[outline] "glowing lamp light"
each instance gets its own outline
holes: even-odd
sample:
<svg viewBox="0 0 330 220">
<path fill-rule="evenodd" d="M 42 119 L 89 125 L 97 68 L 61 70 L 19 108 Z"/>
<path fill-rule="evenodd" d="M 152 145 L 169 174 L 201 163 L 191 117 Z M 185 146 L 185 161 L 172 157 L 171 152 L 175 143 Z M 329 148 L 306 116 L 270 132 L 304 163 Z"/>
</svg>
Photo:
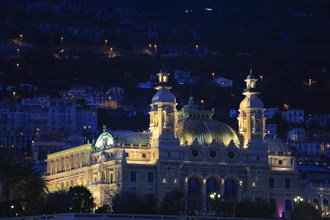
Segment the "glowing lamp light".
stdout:
<svg viewBox="0 0 330 220">
<path fill-rule="evenodd" d="M 214 192 L 209 195 L 209 196 L 212 200 L 219 199 L 220 199 L 221 195 L 218 193 Z"/>
<path fill-rule="evenodd" d="M 294 199 L 295 204 L 296 203 L 303 202 L 303 198 L 299 196 L 296 196 Z"/>
</svg>

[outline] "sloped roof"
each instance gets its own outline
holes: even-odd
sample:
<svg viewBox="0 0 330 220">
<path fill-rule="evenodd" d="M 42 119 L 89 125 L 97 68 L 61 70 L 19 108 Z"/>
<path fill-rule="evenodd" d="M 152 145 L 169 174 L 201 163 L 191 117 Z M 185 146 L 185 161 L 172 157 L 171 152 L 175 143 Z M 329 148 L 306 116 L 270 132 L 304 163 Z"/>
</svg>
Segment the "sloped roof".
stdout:
<svg viewBox="0 0 330 220">
<path fill-rule="evenodd" d="M 118 130 L 116 131 L 109 131 L 109 132 L 114 138 L 115 142 L 121 143 L 127 145 L 134 145 L 139 146 L 139 145 L 143 146 L 147 146 L 149 141 L 150 134 L 145 132 L 136 132 L 128 130 Z"/>
</svg>

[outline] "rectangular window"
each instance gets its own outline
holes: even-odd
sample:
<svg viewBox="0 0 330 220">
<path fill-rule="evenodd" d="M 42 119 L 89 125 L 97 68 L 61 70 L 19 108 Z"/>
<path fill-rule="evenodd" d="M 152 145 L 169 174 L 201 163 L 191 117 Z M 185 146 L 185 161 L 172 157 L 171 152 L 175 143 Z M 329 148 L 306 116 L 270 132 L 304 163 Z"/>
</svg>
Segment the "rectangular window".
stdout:
<svg viewBox="0 0 330 220">
<path fill-rule="evenodd" d="M 146 154 L 144 153 L 142 153 L 142 158 L 146 158 Z"/>
<path fill-rule="evenodd" d="M 285 180 L 285 188 L 290 189 L 291 187 L 291 179 L 287 178 Z"/>
<path fill-rule="evenodd" d="M 168 152 L 168 157 L 171 157 L 171 152 Z"/>
<path fill-rule="evenodd" d="M 285 211 L 291 211 L 292 209 L 292 203 L 291 199 L 285 199 Z"/>
<path fill-rule="evenodd" d="M 137 175 L 136 171 L 131 171 L 130 174 L 130 182 L 136 182 L 137 180 Z"/>
<path fill-rule="evenodd" d="M 154 181 L 154 173 L 152 172 L 148 172 L 147 175 L 147 182 L 149 183 L 153 183 Z"/>
<path fill-rule="evenodd" d="M 275 181 L 273 177 L 272 176 L 269 180 L 269 186 L 270 188 L 274 188 L 275 186 Z"/>
<path fill-rule="evenodd" d="M 113 173 L 110 173 L 110 183 L 113 183 Z"/>
<path fill-rule="evenodd" d="M 282 160 L 279 160 L 278 163 L 280 165 L 282 165 Z"/>
</svg>

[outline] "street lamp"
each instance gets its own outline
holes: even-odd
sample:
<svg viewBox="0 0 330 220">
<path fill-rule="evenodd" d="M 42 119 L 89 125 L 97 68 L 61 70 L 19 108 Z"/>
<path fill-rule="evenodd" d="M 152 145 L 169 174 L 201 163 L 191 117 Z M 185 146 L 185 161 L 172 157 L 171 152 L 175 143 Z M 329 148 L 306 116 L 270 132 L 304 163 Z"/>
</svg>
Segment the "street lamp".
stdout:
<svg viewBox="0 0 330 220">
<path fill-rule="evenodd" d="M 105 47 L 107 47 L 107 42 L 108 42 L 106 38 L 104 42 L 105 42 Z"/>
<path fill-rule="evenodd" d="M 303 202 L 303 198 L 299 196 L 297 196 L 294 198 L 294 202 L 298 204 L 299 202 Z"/>
<path fill-rule="evenodd" d="M 154 45 L 155 53 L 157 53 L 157 45 Z"/>
<path fill-rule="evenodd" d="M 215 77 L 215 73 L 213 71 L 212 75 L 213 81 Z"/>
<path fill-rule="evenodd" d="M 204 100 L 202 98 L 201 102 L 202 108 L 204 111 Z"/>
<path fill-rule="evenodd" d="M 61 39 L 61 43 L 63 46 L 64 37 L 59 38 Z"/>
<path fill-rule="evenodd" d="M 214 193 L 210 193 L 209 197 L 213 200 L 220 199 L 221 196 L 220 193 L 212 192 Z"/>
<path fill-rule="evenodd" d="M 19 38 L 20 36 L 19 41 L 20 47 L 22 45 L 23 37 L 22 33 L 21 35 L 20 33 Z"/>
</svg>

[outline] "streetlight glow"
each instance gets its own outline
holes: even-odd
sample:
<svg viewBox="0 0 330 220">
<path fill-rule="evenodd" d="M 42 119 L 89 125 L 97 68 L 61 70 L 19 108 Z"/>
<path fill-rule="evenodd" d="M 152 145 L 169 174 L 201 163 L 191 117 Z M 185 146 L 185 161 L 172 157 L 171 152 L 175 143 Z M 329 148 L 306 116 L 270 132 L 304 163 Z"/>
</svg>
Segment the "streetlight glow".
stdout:
<svg viewBox="0 0 330 220">
<path fill-rule="evenodd" d="M 213 200 L 218 199 L 220 199 L 221 195 L 220 193 L 212 192 L 214 193 L 210 193 L 209 197 Z"/>
<path fill-rule="evenodd" d="M 294 199 L 295 204 L 296 203 L 303 202 L 303 198 L 299 196 L 296 196 Z"/>
</svg>

